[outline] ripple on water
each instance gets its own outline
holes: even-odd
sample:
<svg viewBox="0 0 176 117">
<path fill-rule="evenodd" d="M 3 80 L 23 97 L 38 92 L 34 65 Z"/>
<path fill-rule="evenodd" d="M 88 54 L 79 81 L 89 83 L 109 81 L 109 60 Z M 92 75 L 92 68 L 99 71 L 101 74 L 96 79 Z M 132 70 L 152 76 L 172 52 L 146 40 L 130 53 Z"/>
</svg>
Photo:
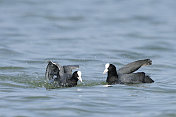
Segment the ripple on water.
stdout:
<svg viewBox="0 0 176 117">
<path fill-rule="evenodd" d="M 0 62 L 0 116 L 16 116 L 44 117 L 55 116 L 70 117 L 70 116 L 81 117 L 89 116 L 104 117 L 111 116 L 134 117 L 138 116 L 143 117 L 155 116 L 153 117 L 169 117 L 176 116 L 175 107 L 176 109 L 176 97 L 175 62 L 176 36 L 175 31 L 176 23 L 174 19 L 176 19 L 175 7 L 176 1 L 172 0 L 147 0 L 135 0 L 131 1 L 123 0 L 73 0 L 75 1 L 64 0 L 0 0 Z M 143 67 L 138 71 L 143 71 L 150 74 L 152 78 L 156 81 L 151 84 L 139 84 L 125 85 L 119 84 L 108 87 L 105 82 L 107 75 L 102 75 L 104 68 L 104 64 L 107 62 L 113 63 L 119 67 L 135 60 L 149 58 L 153 61 L 153 66 Z M 76 87 L 66 88 L 54 87 L 53 85 L 46 82 L 44 77 L 48 59 L 63 65 L 72 64 L 78 64 L 84 76 L 82 76 L 84 83 L 79 82 Z"/>
<path fill-rule="evenodd" d="M 18 56 L 19 55 L 20 57 L 21 53 L 15 51 L 10 49 L 5 48 L 1 48 L 0 51 L 0 55 L 3 56 L 7 56 L 5 57 L 10 56 Z"/>
</svg>

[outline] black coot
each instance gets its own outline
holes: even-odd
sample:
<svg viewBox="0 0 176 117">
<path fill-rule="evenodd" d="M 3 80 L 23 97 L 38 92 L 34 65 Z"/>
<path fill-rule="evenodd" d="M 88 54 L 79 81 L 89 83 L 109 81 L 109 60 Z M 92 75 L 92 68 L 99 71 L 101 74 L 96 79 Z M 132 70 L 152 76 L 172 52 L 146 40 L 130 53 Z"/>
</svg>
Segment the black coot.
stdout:
<svg viewBox="0 0 176 117">
<path fill-rule="evenodd" d="M 78 80 L 80 80 L 82 83 L 81 72 L 82 71 L 75 71 L 72 75 L 72 70 L 80 67 L 78 66 L 80 65 L 72 65 L 62 66 L 51 61 L 49 61 L 47 66 L 45 75 L 46 81 L 47 79 L 49 83 L 53 83 L 58 85 L 56 86 L 63 87 L 72 87 L 77 85 Z"/>
<path fill-rule="evenodd" d="M 109 85 L 116 84 L 127 84 L 144 83 L 153 83 L 154 81 L 147 75 L 143 72 L 132 73 L 136 71 L 140 68 L 140 67 L 148 65 L 151 65 L 152 63 L 153 62 L 149 59 L 144 59 L 146 60 L 141 60 L 135 61 L 124 66 L 118 70 L 116 72 L 116 67 L 112 64 L 107 63 L 105 66 L 104 74 L 108 72 L 106 81 Z"/>
</svg>

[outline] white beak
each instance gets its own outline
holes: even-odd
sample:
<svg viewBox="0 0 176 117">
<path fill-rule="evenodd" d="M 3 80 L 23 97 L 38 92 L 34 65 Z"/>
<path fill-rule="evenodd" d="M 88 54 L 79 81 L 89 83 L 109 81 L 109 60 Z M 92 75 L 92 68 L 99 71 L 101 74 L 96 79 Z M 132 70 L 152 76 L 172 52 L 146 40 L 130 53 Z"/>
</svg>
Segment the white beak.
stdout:
<svg viewBox="0 0 176 117">
<path fill-rule="evenodd" d="M 79 79 L 81 83 L 82 82 L 81 73 L 81 71 L 79 71 L 77 72 L 78 76 L 78 81 Z"/>
<path fill-rule="evenodd" d="M 106 74 L 108 71 L 108 69 L 110 65 L 108 62 L 105 66 L 105 70 L 104 70 L 103 74 Z"/>
<path fill-rule="evenodd" d="M 108 69 L 106 68 L 103 73 L 104 74 L 106 74 L 108 71 Z"/>
</svg>

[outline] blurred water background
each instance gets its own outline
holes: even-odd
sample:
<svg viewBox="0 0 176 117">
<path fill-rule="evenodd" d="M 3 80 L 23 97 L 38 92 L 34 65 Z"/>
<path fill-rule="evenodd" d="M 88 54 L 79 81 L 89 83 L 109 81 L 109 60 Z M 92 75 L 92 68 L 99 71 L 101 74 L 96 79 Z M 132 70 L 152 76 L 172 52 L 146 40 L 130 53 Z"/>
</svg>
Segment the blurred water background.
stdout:
<svg viewBox="0 0 176 117">
<path fill-rule="evenodd" d="M 0 0 L 0 117 L 17 117 L 21 116 L 28 117 L 46 117 L 50 116 L 67 117 L 88 117 L 92 116 L 101 117 L 150 117 L 176 117 L 176 54 L 176 11 L 176 0 L 71 0 Z M 139 71 L 145 71 L 156 82 L 151 84 L 123 85 L 118 84 L 111 87 L 104 87 L 106 76 L 102 74 L 104 69 L 104 65 L 108 62 L 115 64 L 118 68 L 134 60 L 149 58 L 153 60 L 153 65 L 141 68 Z M 72 64 L 78 64 L 82 72 L 83 84 L 79 82 L 78 87 L 67 88 L 48 89 L 44 76 L 48 59 L 63 65 Z"/>
</svg>

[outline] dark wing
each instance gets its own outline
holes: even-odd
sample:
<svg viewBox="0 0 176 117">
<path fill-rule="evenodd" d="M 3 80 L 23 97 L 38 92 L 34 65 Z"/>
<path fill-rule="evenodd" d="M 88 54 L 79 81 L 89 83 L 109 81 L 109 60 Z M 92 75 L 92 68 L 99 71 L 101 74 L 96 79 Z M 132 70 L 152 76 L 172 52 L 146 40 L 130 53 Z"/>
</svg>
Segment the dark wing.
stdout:
<svg viewBox="0 0 176 117">
<path fill-rule="evenodd" d="M 152 63 L 153 62 L 149 59 L 144 59 L 146 60 L 141 60 L 135 61 L 124 66 L 117 71 L 119 74 L 127 74 L 132 73 L 136 71 L 142 66 L 151 65 Z"/>
<path fill-rule="evenodd" d="M 79 65 L 66 65 L 68 66 L 63 66 L 64 70 L 64 73 L 71 75 L 72 75 L 72 70 L 74 69 L 78 69 L 79 67 Z"/>
<path fill-rule="evenodd" d="M 119 82 L 123 84 L 132 84 L 141 83 L 145 83 L 145 77 L 146 77 L 144 72 L 138 72 L 138 73 L 124 74 L 120 75 L 119 78 Z"/>
<path fill-rule="evenodd" d="M 51 61 L 49 61 L 47 66 L 46 69 L 45 77 L 50 83 L 50 81 L 54 81 L 56 78 L 60 78 L 59 71 L 60 73 L 60 69 L 58 64 L 54 63 Z"/>
</svg>

